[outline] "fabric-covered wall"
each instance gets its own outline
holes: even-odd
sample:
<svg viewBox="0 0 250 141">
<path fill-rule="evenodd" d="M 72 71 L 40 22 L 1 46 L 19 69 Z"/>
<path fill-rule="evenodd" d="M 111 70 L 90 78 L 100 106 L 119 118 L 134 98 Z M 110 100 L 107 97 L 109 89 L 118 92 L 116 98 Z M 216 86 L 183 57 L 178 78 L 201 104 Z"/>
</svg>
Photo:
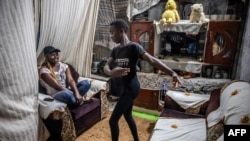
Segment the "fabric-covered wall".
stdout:
<svg viewBox="0 0 250 141">
<path fill-rule="evenodd" d="M 129 22 L 133 16 L 137 15 L 145 11 L 159 3 L 160 0 L 108 0 L 110 1 L 104 0 L 100 0 L 100 4 L 98 13 L 98 17 L 96 26 L 95 37 L 95 41 L 94 45 L 98 46 L 105 47 L 112 49 L 115 45 L 115 44 L 111 39 L 109 33 L 109 24 L 116 19 L 123 19 Z"/>
<path fill-rule="evenodd" d="M 0 0 L 0 71 L 0 108 L 0 141 L 37 141 L 38 139 L 38 77 L 36 56 L 34 26 L 33 16 L 34 18 L 32 0 L 24 0 L 20 1 L 16 0 Z"/>
<path fill-rule="evenodd" d="M 243 80 L 250 82 L 250 69 L 249 65 L 250 59 L 249 53 L 250 55 L 250 25 L 249 27 L 250 19 L 250 12 L 249 8 L 250 6 L 250 2 L 246 2 L 246 4 L 245 4 L 247 11 L 248 9 L 247 13 L 244 31 L 243 32 L 243 36 L 241 41 L 241 49 L 239 53 L 239 56 L 237 60 L 238 61 L 236 71 L 236 79 Z"/>
<path fill-rule="evenodd" d="M 63 0 L 35 0 L 35 15 L 36 23 L 37 34 L 37 42 L 38 46 L 37 51 L 37 60 L 39 65 L 44 61 L 43 48 L 48 45 L 51 45 L 61 50 L 60 56 L 60 60 L 68 63 L 72 65 L 78 71 L 80 75 L 86 77 L 90 77 L 91 71 L 92 56 L 93 48 L 94 36 L 98 11 L 99 5 L 99 0 Z"/>
<path fill-rule="evenodd" d="M 100 5 L 98 11 L 98 17 L 96 25 L 95 36 L 95 40 L 94 45 L 99 46 L 110 48 L 114 47 L 115 45 L 115 43 L 111 41 L 109 30 L 109 24 L 117 18 L 120 18 L 125 20 L 128 21 L 129 19 L 127 15 L 128 6 L 129 4 L 129 0 L 108 0 L 110 1 L 104 0 L 100 0 Z"/>
</svg>

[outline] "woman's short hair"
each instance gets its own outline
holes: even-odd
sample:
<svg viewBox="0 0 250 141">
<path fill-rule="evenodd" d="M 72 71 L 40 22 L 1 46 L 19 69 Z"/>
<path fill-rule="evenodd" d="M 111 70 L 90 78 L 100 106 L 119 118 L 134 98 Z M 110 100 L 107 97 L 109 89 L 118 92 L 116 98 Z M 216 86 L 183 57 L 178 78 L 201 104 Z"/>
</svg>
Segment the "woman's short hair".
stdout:
<svg viewBox="0 0 250 141">
<path fill-rule="evenodd" d="M 124 29 L 125 33 L 128 33 L 129 27 L 126 21 L 122 19 L 118 19 L 110 23 L 111 26 L 113 26 L 118 29 Z"/>
</svg>

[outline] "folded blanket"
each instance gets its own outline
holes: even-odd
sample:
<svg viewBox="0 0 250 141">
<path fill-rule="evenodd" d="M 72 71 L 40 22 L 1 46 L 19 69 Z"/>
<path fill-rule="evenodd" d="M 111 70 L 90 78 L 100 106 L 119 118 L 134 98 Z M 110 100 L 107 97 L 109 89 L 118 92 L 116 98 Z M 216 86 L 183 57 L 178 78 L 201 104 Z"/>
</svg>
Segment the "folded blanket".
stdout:
<svg viewBox="0 0 250 141">
<path fill-rule="evenodd" d="M 47 119 L 50 114 L 54 114 L 52 115 L 54 119 L 58 119 L 62 118 L 63 115 L 66 107 L 67 105 L 64 103 L 54 99 L 53 101 L 44 101 L 45 98 L 52 98 L 51 96 L 40 93 L 39 92 L 38 98 L 39 96 L 39 114 L 41 118 L 46 119 Z"/>
</svg>

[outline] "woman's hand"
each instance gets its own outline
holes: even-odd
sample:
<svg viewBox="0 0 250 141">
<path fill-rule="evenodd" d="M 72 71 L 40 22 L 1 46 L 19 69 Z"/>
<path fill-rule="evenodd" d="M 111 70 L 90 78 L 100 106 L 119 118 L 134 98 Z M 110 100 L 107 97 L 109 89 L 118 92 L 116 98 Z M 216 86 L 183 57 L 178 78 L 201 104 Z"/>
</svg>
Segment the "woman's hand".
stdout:
<svg viewBox="0 0 250 141">
<path fill-rule="evenodd" d="M 172 80 L 174 89 L 175 87 L 176 89 L 179 85 L 184 86 L 184 84 L 181 78 L 174 72 L 172 75 Z"/>
<path fill-rule="evenodd" d="M 128 75 L 129 71 L 130 73 L 130 68 L 115 67 L 115 68 L 111 70 L 111 73 L 110 73 L 112 77 L 120 77 Z"/>
</svg>

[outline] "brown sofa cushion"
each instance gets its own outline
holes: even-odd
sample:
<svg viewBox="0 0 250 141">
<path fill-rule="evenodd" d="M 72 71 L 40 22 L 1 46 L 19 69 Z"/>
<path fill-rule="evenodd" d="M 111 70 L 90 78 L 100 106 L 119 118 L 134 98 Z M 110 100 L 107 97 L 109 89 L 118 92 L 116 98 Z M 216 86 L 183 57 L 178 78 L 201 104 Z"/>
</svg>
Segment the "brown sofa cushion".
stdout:
<svg viewBox="0 0 250 141">
<path fill-rule="evenodd" d="M 202 118 L 206 117 L 204 115 L 196 114 L 192 114 L 178 111 L 170 109 L 163 109 L 163 110 L 160 115 L 160 117 L 165 117 L 180 118 Z"/>
<path fill-rule="evenodd" d="M 96 98 L 93 98 L 92 101 L 88 102 L 76 107 L 77 108 L 71 109 L 70 109 L 72 116 L 72 118 L 74 121 L 78 119 L 87 113 L 91 111 L 97 107 L 100 106 L 101 102 L 100 103 L 100 99 Z"/>
<path fill-rule="evenodd" d="M 213 90 L 210 96 L 210 97 L 207 108 L 205 115 L 207 117 L 209 113 L 217 109 L 220 105 L 220 96 L 221 88 L 220 88 Z"/>
</svg>

